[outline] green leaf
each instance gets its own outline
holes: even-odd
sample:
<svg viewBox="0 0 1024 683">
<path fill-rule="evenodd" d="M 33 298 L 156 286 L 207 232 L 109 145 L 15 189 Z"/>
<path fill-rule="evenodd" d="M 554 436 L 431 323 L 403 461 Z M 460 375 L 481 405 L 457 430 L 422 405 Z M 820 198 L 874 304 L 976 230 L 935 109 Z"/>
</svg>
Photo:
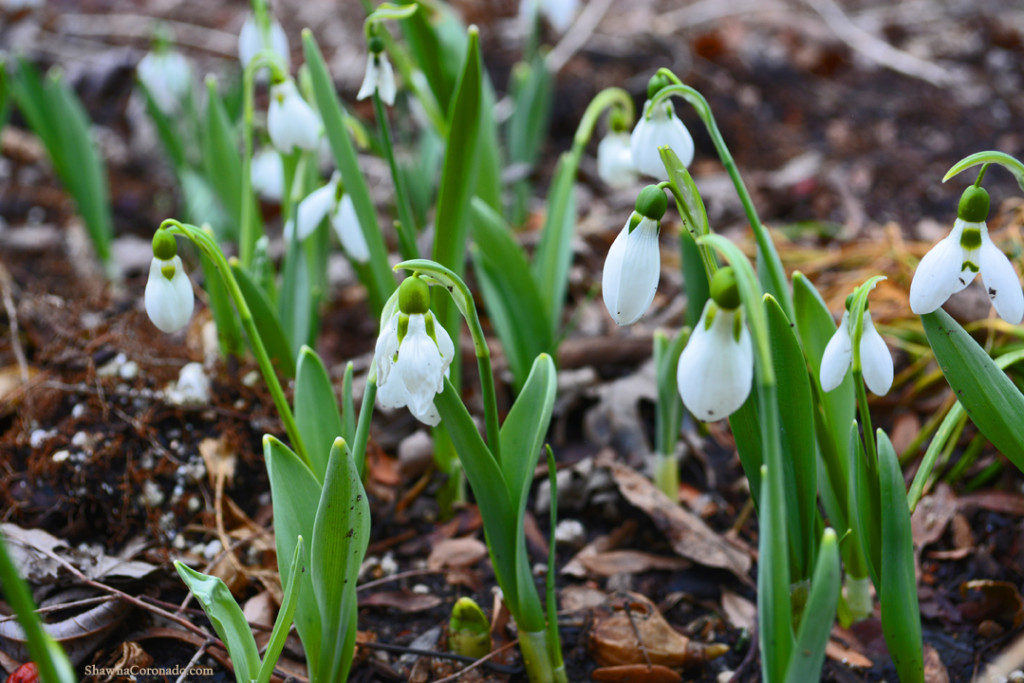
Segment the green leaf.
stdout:
<svg viewBox="0 0 1024 683">
<path fill-rule="evenodd" d="M 205 176 L 214 189 L 230 219 L 230 224 L 216 226 L 218 239 L 237 241 L 241 222 L 242 180 L 242 163 L 236 131 L 229 117 L 223 101 L 217 90 L 217 81 L 212 75 L 206 78 L 207 94 L 207 103 L 200 130 L 200 146 Z M 251 218 L 259 225 L 259 215 L 254 200 L 250 198 L 253 203 Z M 262 228 L 257 227 L 256 234 L 262 234 Z"/>
<path fill-rule="evenodd" d="M 346 681 L 354 652 L 357 623 L 357 607 L 356 584 L 359 570 L 368 547 L 370 527 L 370 510 L 355 462 L 344 440 L 338 438 L 332 447 L 327 473 L 314 524 L 310 566 L 314 593 L 321 608 L 322 630 L 322 648 L 319 659 L 319 674 L 324 681 Z"/>
<path fill-rule="evenodd" d="M 179 173 L 184 170 L 186 157 L 182 140 L 176 132 L 172 121 L 160 108 L 156 103 L 150 91 L 141 80 L 137 80 L 136 84 L 145 99 L 147 112 L 153 122 L 162 145 L 173 166 Z"/>
<path fill-rule="evenodd" d="M 769 683 L 782 680 L 794 645 L 790 596 L 790 580 L 786 534 L 785 499 L 778 495 L 782 493 L 781 474 L 773 475 L 765 465 L 761 467 L 762 487 L 759 529 L 758 606 L 758 632 L 761 655 L 763 680 Z"/>
<path fill-rule="evenodd" d="M 272 630 L 257 677 L 256 683 L 269 683 L 277 662 L 284 647 L 298 602 L 297 598 L 300 593 L 303 582 L 300 577 L 306 575 L 302 562 L 304 545 L 302 537 L 298 536 L 296 546 L 290 564 L 292 570 L 287 581 L 283 581 L 283 600 Z"/>
<path fill-rule="evenodd" d="M 386 246 L 378 223 L 375 209 L 366 181 L 361 172 L 355 150 L 349 137 L 348 128 L 345 122 L 345 113 L 337 97 L 334 85 L 320 51 L 310 31 L 305 29 L 302 36 L 304 53 L 313 86 L 317 107 L 324 122 L 326 133 L 346 190 L 352 198 L 356 213 L 370 252 L 370 259 L 367 265 L 353 264 L 354 268 L 365 286 L 374 312 L 379 314 L 385 302 L 396 287 L 394 278 L 388 267 Z"/>
<path fill-rule="evenodd" d="M 700 249 L 691 234 L 686 230 L 681 230 L 679 234 L 680 250 L 680 261 L 687 300 L 686 307 L 686 324 L 694 328 L 698 323 L 704 307 L 710 296 L 710 286 Z"/>
<path fill-rule="evenodd" d="M 790 456 L 783 459 L 786 489 L 791 495 L 787 501 L 788 535 L 791 551 L 796 561 L 793 571 L 795 580 L 809 578 L 814 556 L 816 532 L 815 525 L 818 514 L 817 503 L 817 448 L 814 428 L 812 392 L 802 349 L 792 324 L 774 296 L 765 295 L 765 304 L 776 376 L 779 413 L 781 418 L 783 451 Z"/>
<path fill-rule="evenodd" d="M 809 595 L 798 630 L 795 649 L 786 671 L 785 683 L 803 683 L 820 680 L 821 672 L 835 617 L 840 589 L 840 566 L 837 537 L 834 530 L 826 528 L 822 536 L 817 563 L 814 571 Z"/>
<path fill-rule="evenodd" d="M 555 339 L 561 329 L 568 282 L 568 273 L 572 258 L 572 240 L 575 230 L 577 216 L 574 189 L 579 162 L 579 157 L 571 152 L 565 152 L 559 158 L 547 199 L 547 210 L 542 235 L 534 255 L 533 270 L 538 290 L 545 293 L 544 300 L 550 338 Z"/>
<path fill-rule="evenodd" d="M 927 337 L 942 371 L 972 421 L 991 443 L 1024 472 L 1024 430 L 1020 430 L 1020 416 L 1024 414 L 1024 397 L 1007 376 L 969 334 L 944 311 L 940 309 L 921 317 Z"/>
<path fill-rule="evenodd" d="M 297 424 L 303 443 L 308 450 L 314 467 L 314 473 L 321 482 L 326 474 L 331 448 L 336 439 L 343 436 L 343 427 L 338 405 L 330 378 L 320 358 L 312 348 L 304 345 L 300 350 L 296 374 L 294 409 Z"/>
<path fill-rule="evenodd" d="M 956 163 L 946 174 L 943 178 L 943 183 L 966 169 L 982 164 L 999 164 L 1005 168 L 1014 176 L 1022 190 L 1024 190 L 1024 164 L 1016 158 L 1004 153 L 996 151 L 983 151 L 968 156 Z"/>
<path fill-rule="evenodd" d="M 204 278 L 203 287 L 207 294 L 209 306 L 215 323 L 219 345 L 222 355 L 240 357 L 244 349 L 240 324 L 222 275 L 213 261 L 200 250 L 200 262 Z"/>
<path fill-rule="evenodd" d="M 196 597 L 213 626 L 216 633 L 226 646 L 235 670 L 235 676 L 237 683 L 249 683 L 255 679 L 260 667 L 260 658 L 256 643 L 249 625 L 241 609 L 222 579 L 193 570 L 179 561 L 175 561 L 174 565 L 179 575 L 192 593 Z"/>
<path fill-rule="evenodd" d="M 924 674 L 921 622 L 917 590 L 911 522 L 904 481 L 895 450 L 884 431 L 879 429 L 877 433 L 879 463 L 881 534 L 881 558 L 879 596 L 883 632 L 901 683 L 924 683 Z"/>
<path fill-rule="evenodd" d="M 295 358 L 291 351 L 291 347 L 271 304 L 262 289 L 256 284 L 240 264 L 234 260 L 231 264 L 233 273 L 247 304 L 251 311 L 257 330 L 271 360 L 277 369 L 289 377 L 295 377 Z"/>
<path fill-rule="evenodd" d="M 667 146 L 662 146 L 658 151 L 668 173 L 669 179 L 679 190 L 681 197 L 675 197 L 677 207 L 684 225 L 684 231 L 693 236 L 707 235 L 710 231 L 709 222 L 704 204 L 693 178 L 673 150 Z"/>
<path fill-rule="evenodd" d="M 873 583 L 877 588 L 880 584 L 881 548 L 879 512 L 879 492 L 877 480 L 869 470 L 857 422 L 853 420 L 849 434 L 850 446 L 850 457 L 848 491 L 849 502 L 848 511 L 848 522 L 853 535 L 852 541 L 859 544 Z"/>
<path fill-rule="evenodd" d="M 491 323 L 497 332 L 518 388 L 522 387 L 535 359 L 539 354 L 551 351 L 552 341 L 545 320 L 535 313 L 544 309 L 544 303 L 534 280 L 522 248 L 511 235 L 501 216 L 479 198 L 473 198 L 472 205 L 474 243 L 470 252 Z"/>
<path fill-rule="evenodd" d="M 447 114 L 459 75 L 458 65 L 463 63 L 467 49 L 466 28 L 453 9 L 446 4 L 420 0 L 416 3 L 421 9 L 401 23 L 400 27 L 407 41 L 415 63 L 425 76 L 436 101 Z"/>
<path fill-rule="evenodd" d="M 278 316 L 284 331 L 289 340 L 289 348 L 293 349 L 306 344 L 314 343 L 314 319 L 316 315 L 316 295 L 314 289 L 313 277 L 306 251 L 298 241 L 294 239 L 288 242 L 278 302 Z M 322 226 L 317 230 L 323 230 Z"/>
<path fill-rule="evenodd" d="M 655 361 L 657 393 L 657 415 L 658 431 L 656 435 L 656 452 L 661 455 L 671 456 L 675 462 L 674 456 L 684 409 L 679 392 L 676 377 L 679 358 L 691 334 L 690 328 L 684 327 L 670 341 L 666 333 L 659 329 L 654 332 L 654 349 L 653 353 Z"/>
<path fill-rule="evenodd" d="M 314 501 L 320 501 L 322 488 L 316 477 L 294 452 L 274 437 L 268 435 L 263 438 L 264 455 L 271 488 L 278 567 L 282 584 L 286 585 L 297 575 L 302 585 L 298 597 L 294 618 L 294 622 L 307 655 L 307 661 L 312 670 L 311 679 L 315 679 L 321 650 L 321 616 L 309 571 L 298 571 L 298 567 L 310 567 L 311 557 L 310 544 L 304 543 L 300 566 L 286 562 L 295 555 L 298 537 L 312 538 L 316 516 Z"/>
</svg>

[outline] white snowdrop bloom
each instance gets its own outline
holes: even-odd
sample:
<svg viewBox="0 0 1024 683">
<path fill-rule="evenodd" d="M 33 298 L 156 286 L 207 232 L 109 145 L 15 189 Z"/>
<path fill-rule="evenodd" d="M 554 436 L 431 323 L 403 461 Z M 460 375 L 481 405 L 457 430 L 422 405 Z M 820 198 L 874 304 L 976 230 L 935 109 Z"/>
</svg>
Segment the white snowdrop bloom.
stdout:
<svg viewBox="0 0 1024 683">
<path fill-rule="evenodd" d="M 528 28 L 532 21 L 533 17 L 538 10 L 546 19 L 557 33 L 561 34 L 566 32 L 572 24 L 579 7 L 579 0 L 521 0 L 520 5 L 520 19 Z"/>
<path fill-rule="evenodd" d="M 750 392 L 753 376 L 753 352 L 750 334 L 743 322 L 742 310 L 723 308 L 710 299 L 705 305 L 700 319 L 680 357 L 677 372 L 677 383 L 681 398 L 687 409 L 702 421 L 716 421 L 727 417 L 745 403 Z"/>
<path fill-rule="evenodd" d="M 894 376 L 894 367 L 891 355 L 886 344 L 874 326 L 869 312 L 865 309 L 862 321 L 862 333 L 860 343 L 861 370 L 866 386 L 877 395 L 885 395 L 891 388 Z M 839 327 L 828 343 L 823 354 L 820 369 L 820 383 L 823 390 L 827 392 L 834 390 L 842 383 L 852 364 L 853 354 L 853 344 L 848 311 L 844 311 Z"/>
<path fill-rule="evenodd" d="M 280 154 L 273 148 L 265 147 L 254 154 L 251 161 L 250 176 L 253 190 L 265 200 L 280 203 L 283 197 L 284 189 L 283 164 Z"/>
<path fill-rule="evenodd" d="M 660 277 L 659 222 L 667 207 L 664 191 L 655 186 L 648 186 L 640 194 L 633 212 L 609 249 L 602 275 L 602 294 L 607 310 L 619 326 L 632 324 L 642 316 L 653 300 Z"/>
<path fill-rule="evenodd" d="M 240 32 L 238 48 L 240 61 L 243 69 L 251 62 L 258 52 L 267 49 L 277 54 L 283 62 L 285 70 L 290 70 L 290 51 L 289 42 L 285 33 L 279 22 L 273 17 L 269 17 L 269 24 L 266 31 L 261 31 L 255 17 L 251 14 L 246 17 Z"/>
<path fill-rule="evenodd" d="M 994 244 L 989 236 L 986 222 L 989 206 L 988 193 L 980 187 L 970 186 L 961 198 L 957 219 L 949 235 L 934 246 L 921 261 L 912 280 L 909 298 L 912 311 L 920 316 L 936 310 L 952 295 L 966 288 L 980 271 L 985 288 L 999 316 L 1011 324 L 1019 324 L 1024 318 L 1024 292 L 1011 262 Z"/>
<path fill-rule="evenodd" d="M 603 181 L 611 187 L 620 188 L 631 187 L 637 180 L 637 173 L 633 165 L 631 147 L 631 135 L 627 132 L 609 132 L 599 143 L 597 153 L 597 166 L 598 174 Z"/>
<path fill-rule="evenodd" d="M 306 240 L 325 218 L 330 218 L 331 225 L 343 248 L 354 261 L 365 264 L 369 259 L 369 249 L 350 196 L 342 191 L 340 173 L 335 172 L 328 183 L 309 194 L 297 207 L 297 227 L 294 231 L 294 235 L 299 241 Z M 290 240 L 293 236 L 292 222 L 288 221 L 285 228 L 285 237 Z"/>
<path fill-rule="evenodd" d="M 417 419 L 432 426 L 439 424 L 440 417 L 434 405 L 434 397 L 444 390 L 444 379 L 448 374 L 455 351 L 453 342 L 442 326 L 436 324 L 428 308 L 429 292 L 427 285 L 416 277 L 410 277 L 403 281 L 399 291 L 399 308 L 382 328 L 375 352 L 378 385 L 377 400 L 385 408 L 407 407 Z"/>
<path fill-rule="evenodd" d="M 671 101 L 665 100 L 652 109 L 650 99 L 645 103 L 644 114 L 636 124 L 631 135 L 631 145 L 632 161 L 635 169 L 641 173 L 664 180 L 668 180 L 668 176 L 658 150 L 662 145 L 671 148 L 684 166 L 689 166 L 694 157 L 694 142 L 687 128 L 675 114 Z"/>
<path fill-rule="evenodd" d="M 372 46 L 368 58 L 363 82 L 357 96 L 357 100 L 362 100 L 371 97 L 375 91 L 379 93 L 381 100 L 390 107 L 394 105 L 396 94 L 396 84 L 393 69 L 386 52 L 382 49 L 374 52 L 373 47 L 383 47 L 381 46 Z"/>
<path fill-rule="evenodd" d="M 144 86 L 161 112 L 169 116 L 181 111 L 182 105 L 192 87 L 192 70 L 188 61 L 181 53 L 165 50 L 147 53 L 137 65 L 136 72 L 140 81 Z"/>
<path fill-rule="evenodd" d="M 145 306 L 147 314 L 157 328 L 168 334 L 178 331 L 186 326 L 194 309 L 194 296 L 193 289 L 180 257 L 175 255 L 168 259 L 162 259 L 155 255 L 151 263 L 150 272 L 145 291 Z"/>
<path fill-rule="evenodd" d="M 282 153 L 289 154 L 297 148 L 308 151 L 317 150 L 323 126 L 318 116 L 299 93 L 292 78 L 288 79 L 273 85 L 270 92 L 271 97 L 267 119 L 268 132 L 272 143 Z"/>
</svg>

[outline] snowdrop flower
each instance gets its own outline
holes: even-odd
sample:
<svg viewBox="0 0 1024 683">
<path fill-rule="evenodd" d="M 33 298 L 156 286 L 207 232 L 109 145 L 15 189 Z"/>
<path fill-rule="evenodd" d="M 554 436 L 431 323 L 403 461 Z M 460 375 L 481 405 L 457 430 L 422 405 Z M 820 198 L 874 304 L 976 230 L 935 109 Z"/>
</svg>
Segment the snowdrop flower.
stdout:
<svg viewBox="0 0 1024 683">
<path fill-rule="evenodd" d="M 633 165 L 631 147 L 631 137 L 628 132 L 620 131 L 611 131 L 599 143 L 597 153 L 597 166 L 598 174 L 603 181 L 611 187 L 620 188 L 632 186 L 637 181 L 637 174 Z"/>
<path fill-rule="evenodd" d="M 719 270 L 712 279 L 711 296 L 705 305 L 701 317 L 680 357 L 677 372 L 677 383 L 681 398 L 686 408 L 700 420 L 709 422 L 726 418 L 745 402 L 751 390 L 753 375 L 753 352 L 751 336 L 743 321 L 738 290 L 732 269 L 727 267 Z"/>
<path fill-rule="evenodd" d="M 869 311 L 865 310 L 862 319 L 862 332 L 860 340 L 860 357 L 863 377 L 866 385 L 874 393 L 879 396 L 887 394 L 893 384 L 894 372 L 893 361 L 887 346 L 873 324 Z M 837 388 L 843 381 L 850 369 L 853 357 L 853 345 L 852 332 L 849 320 L 849 311 L 844 311 L 839 327 L 825 348 L 820 368 L 820 383 L 823 391 L 829 392 Z"/>
<path fill-rule="evenodd" d="M 317 149 L 322 129 L 322 124 L 318 116 L 299 93 L 294 82 L 290 77 L 271 86 L 271 98 L 267 119 L 268 132 L 272 143 L 281 153 L 289 154 L 297 148 L 303 150 L 312 151 Z"/>
<path fill-rule="evenodd" d="M 157 328 L 168 334 L 175 332 L 186 326 L 194 308 L 194 296 L 191 284 L 180 257 L 176 255 L 176 242 L 173 235 L 162 229 L 156 232 L 153 239 L 153 258 L 145 291 L 145 306 L 148 316 Z"/>
<path fill-rule="evenodd" d="M 282 60 L 285 72 L 290 70 L 290 49 L 287 37 L 279 22 L 273 16 L 268 16 L 267 24 L 262 27 L 255 16 L 251 14 L 246 17 L 240 32 L 238 48 L 240 61 L 243 69 L 250 63 L 257 53 L 265 49 L 275 53 Z"/>
<path fill-rule="evenodd" d="M 684 166 L 688 166 L 692 162 L 694 154 L 694 143 L 692 137 L 683 123 L 676 117 L 672 103 L 668 100 L 664 100 L 654 105 L 652 99 L 663 83 L 658 75 L 651 79 L 648 89 L 648 99 L 644 107 L 644 114 L 634 127 L 630 140 L 633 165 L 641 173 L 664 180 L 668 179 L 667 173 L 658 151 L 660 147 L 667 146 L 672 149 Z"/>
<path fill-rule="evenodd" d="M 394 106 L 396 94 L 396 87 L 393 69 L 384 48 L 383 42 L 379 38 L 375 37 L 370 39 L 369 46 L 369 53 L 363 82 L 357 96 L 357 100 L 362 100 L 372 96 L 374 92 L 378 93 L 382 101 L 389 106 Z"/>
<path fill-rule="evenodd" d="M 384 322 L 375 349 L 378 388 L 377 399 L 382 406 L 388 408 L 407 407 L 418 420 L 432 426 L 440 423 L 440 417 L 433 403 L 435 395 L 442 392 L 455 351 L 452 340 L 442 326 L 436 325 L 429 309 L 429 289 L 426 283 L 414 276 L 403 280 L 398 293 L 398 309 Z"/>
<path fill-rule="evenodd" d="M 531 25 L 534 17 L 538 11 L 545 17 L 555 31 L 560 34 L 565 33 L 571 25 L 579 6 L 579 0 L 522 0 L 520 4 L 520 18 L 527 27 Z"/>
<path fill-rule="evenodd" d="M 604 266 L 602 278 L 602 293 L 607 310 L 618 325 L 629 325 L 639 319 L 651 304 L 660 278 L 659 223 L 667 208 L 667 200 L 663 190 L 655 186 L 648 186 L 641 191 L 636 203 L 636 208 L 610 247 Z"/>
<path fill-rule="evenodd" d="M 327 184 L 311 193 L 298 204 L 294 237 L 300 241 L 305 240 L 325 218 L 329 217 L 332 226 L 343 248 L 354 261 L 365 264 L 369 259 L 369 249 L 355 211 L 351 197 L 343 190 L 340 174 L 336 171 Z M 285 229 L 287 239 L 292 239 L 292 224 L 290 220 Z"/>
<path fill-rule="evenodd" d="M 994 244 L 989 236 L 986 221 L 989 210 L 989 194 L 981 187 L 969 186 L 960 199 L 957 219 L 950 234 L 933 247 L 921 261 L 913 277 L 909 294 L 911 309 L 915 314 L 922 315 L 936 310 L 952 295 L 966 288 L 980 272 L 988 294 L 999 316 L 1011 324 L 1019 324 L 1024 318 L 1024 295 L 1017 275 L 1009 259 Z"/>
<path fill-rule="evenodd" d="M 177 113 L 192 87 L 192 71 L 188 60 L 181 54 L 158 46 L 155 51 L 147 53 L 138 63 L 136 70 L 139 79 L 161 112 L 169 116 Z"/>
<path fill-rule="evenodd" d="M 250 177 L 253 190 L 262 198 L 268 201 L 280 203 L 283 197 L 283 166 L 281 156 L 274 148 L 264 147 L 253 155 L 250 168 Z"/>
</svg>

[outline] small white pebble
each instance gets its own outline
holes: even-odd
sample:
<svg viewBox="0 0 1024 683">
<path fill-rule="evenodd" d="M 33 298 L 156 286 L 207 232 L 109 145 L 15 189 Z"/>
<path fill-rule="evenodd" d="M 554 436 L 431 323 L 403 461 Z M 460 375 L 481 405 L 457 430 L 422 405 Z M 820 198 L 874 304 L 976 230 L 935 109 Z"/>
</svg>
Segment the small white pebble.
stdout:
<svg viewBox="0 0 1024 683">
<path fill-rule="evenodd" d="M 255 386 L 260 379 L 260 374 L 257 370 L 253 370 L 243 376 L 242 381 L 243 385 L 250 387 Z"/>
<path fill-rule="evenodd" d="M 184 534 L 178 533 L 174 538 L 172 542 L 172 546 L 179 551 L 184 550 L 185 546 L 185 538 Z"/>
<path fill-rule="evenodd" d="M 94 440 L 88 434 L 83 431 L 79 431 L 72 436 L 71 445 L 80 448 L 90 448 L 92 445 Z"/>
<path fill-rule="evenodd" d="M 127 356 L 123 353 L 118 353 L 116 356 L 103 365 L 96 369 L 96 374 L 100 377 L 106 377 L 118 375 L 122 366 L 127 362 Z"/>
<path fill-rule="evenodd" d="M 1024 683 L 1024 671 L 1018 669 L 1009 673 L 1007 679 L 1009 683 Z"/>
<path fill-rule="evenodd" d="M 380 561 L 379 566 L 383 576 L 391 576 L 398 572 L 398 565 L 395 560 L 392 552 L 387 552 Z"/>
<path fill-rule="evenodd" d="M 725 670 L 718 674 L 716 679 L 718 683 L 727 683 L 734 677 L 734 672 L 729 670 Z"/>
<path fill-rule="evenodd" d="M 56 452 L 52 455 L 52 460 L 56 463 L 62 463 L 68 460 L 70 456 L 70 451 L 63 449 Z"/>
<path fill-rule="evenodd" d="M 539 577 L 546 576 L 547 572 L 547 565 L 544 563 L 535 563 L 532 568 L 532 572 L 534 576 Z"/>
<path fill-rule="evenodd" d="M 55 430 L 36 429 L 31 432 L 29 440 L 30 447 L 33 449 L 39 449 L 42 445 L 56 434 Z"/>
<path fill-rule="evenodd" d="M 566 545 L 572 547 L 580 547 L 586 542 L 586 530 L 582 523 L 574 519 L 564 519 L 557 524 L 555 531 L 555 540 L 557 544 Z"/>
<path fill-rule="evenodd" d="M 189 498 L 187 504 L 187 508 L 190 513 L 195 513 L 199 511 L 202 505 L 199 496 L 194 495 Z"/>
<path fill-rule="evenodd" d="M 202 365 L 194 362 L 182 366 L 177 383 L 166 391 L 167 399 L 172 405 L 200 405 L 210 403 L 210 382 Z"/>
<path fill-rule="evenodd" d="M 157 484 L 150 480 L 143 482 L 142 491 L 140 498 L 140 502 L 147 507 L 157 507 L 163 504 L 165 498 L 163 492 Z"/>
<path fill-rule="evenodd" d="M 421 595 L 426 595 L 431 593 L 431 589 L 427 586 L 423 584 L 416 584 L 411 589 L 413 593 Z"/>
<path fill-rule="evenodd" d="M 139 369 L 138 364 L 134 361 L 128 361 L 120 367 L 118 371 L 118 374 L 121 379 L 127 380 L 131 380 L 138 376 Z"/>
<path fill-rule="evenodd" d="M 72 418 L 77 419 L 81 418 L 86 412 L 86 407 L 84 403 L 79 403 L 72 407 L 71 414 Z"/>
<path fill-rule="evenodd" d="M 222 543 L 218 540 L 214 539 L 207 544 L 202 554 L 203 557 L 208 561 L 212 561 L 216 556 L 220 554 L 223 549 Z"/>
</svg>

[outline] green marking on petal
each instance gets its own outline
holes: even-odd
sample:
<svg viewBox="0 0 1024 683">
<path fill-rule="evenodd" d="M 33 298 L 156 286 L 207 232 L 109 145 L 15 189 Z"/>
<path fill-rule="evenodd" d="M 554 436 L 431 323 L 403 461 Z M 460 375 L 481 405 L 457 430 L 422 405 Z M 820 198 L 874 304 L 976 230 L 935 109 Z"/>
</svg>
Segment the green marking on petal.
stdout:
<svg viewBox="0 0 1024 683">
<path fill-rule="evenodd" d="M 960 241 L 961 247 L 967 250 L 974 250 L 979 248 L 982 244 L 981 229 L 972 227 L 963 229 Z"/>
<path fill-rule="evenodd" d="M 164 277 L 168 280 L 172 280 L 176 272 L 176 268 L 173 262 L 166 262 L 161 267 L 161 272 Z"/>
<path fill-rule="evenodd" d="M 397 333 L 399 344 L 399 346 L 408 332 L 409 320 L 409 315 L 405 313 L 399 313 L 398 331 Z M 396 352 L 396 360 L 398 354 Z"/>
<path fill-rule="evenodd" d="M 733 323 L 733 330 L 734 342 L 739 343 L 743 327 L 742 315 L 738 314 L 734 316 Z"/>
<path fill-rule="evenodd" d="M 963 261 L 961 270 L 969 270 L 974 273 L 978 273 L 980 269 L 979 266 L 968 260 Z"/>
<path fill-rule="evenodd" d="M 705 331 L 709 331 L 713 323 L 714 319 L 718 312 L 718 307 L 713 300 L 708 303 L 708 308 L 705 317 Z"/>
</svg>

